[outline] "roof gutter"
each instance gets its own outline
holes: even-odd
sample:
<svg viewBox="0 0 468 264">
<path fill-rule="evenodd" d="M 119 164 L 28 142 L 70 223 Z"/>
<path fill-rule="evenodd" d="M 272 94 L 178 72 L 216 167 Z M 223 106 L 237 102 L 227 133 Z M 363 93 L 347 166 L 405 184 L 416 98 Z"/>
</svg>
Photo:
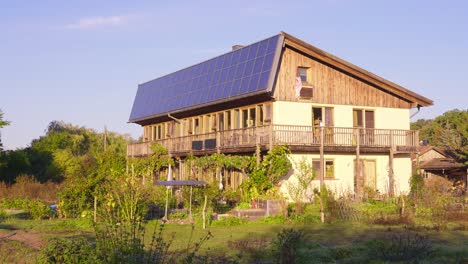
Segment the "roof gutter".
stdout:
<svg viewBox="0 0 468 264">
<path fill-rule="evenodd" d="M 172 119 L 178 123 L 181 123 L 182 120 L 178 119 L 174 117 L 169 113 L 168 112 L 167 116 Z"/>
</svg>

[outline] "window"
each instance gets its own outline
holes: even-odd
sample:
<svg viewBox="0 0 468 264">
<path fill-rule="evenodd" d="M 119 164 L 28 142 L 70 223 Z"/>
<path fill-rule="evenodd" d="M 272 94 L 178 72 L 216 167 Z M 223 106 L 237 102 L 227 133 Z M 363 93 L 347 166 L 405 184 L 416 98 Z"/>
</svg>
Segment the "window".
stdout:
<svg viewBox="0 0 468 264">
<path fill-rule="evenodd" d="M 200 134 L 200 129 L 201 125 L 200 122 L 200 118 L 194 118 L 194 130 L 193 128 L 194 134 Z"/>
<path fill-rule="evenodd" d="M 327 179 L 334 179 L 334 160 L 333 160 L 327 159 L 329 160 L 325 160 L 325 171 L 324 178 Z M 320 179 L 320 167 L 321 169 L 320 163 L 320 159 L 313 159 L 312 164 L 315 175 L 315 179 Z"/>
<path fill-rule="evenodd" d="M 226 123 L 225 128 L 228 130 L 232 129 L 231 128 L 231 113 L 230 111 L 226 111 L 225 114 L 226 119 Z"/>
<path fill-rule="evenodd" d="M 241 119 L 240 118 L 240 114 L 239 109 L 235 109 L 233 114 L 234 124 L 234 125 L 233 129 L 237 129 L 240 128 L 240 123 Z"/>
<path fill-rule="evenodd" d="M 248 114 L 248 109 L 244 109 L 243 111 L 242 109 L 242 128 L 245 128 L 249 126 L 248 117 L 249 117 Z"/>
<path fill-rule="evenodd" d="M 257 111 L 257 120 L 258 118 L 257 122 L 258 126 L 263 126 L 264 117 L 263 116 L 263 105 L 258 105 L 256 109 Z"/>
<path fill-rule="evenodd" d="M 249 111 L 249 119 L 248 123 L 249 127 L 256 126 L 256 108 L 250 108 Z"/>
<path fill-rule="evenodd" d="M 224 131 L 225 127 L 224 118 L 224 112 L 220 112 L 222 113 L 218 113 L 218 130 L 220 131 Z"/>
<path fill-rule="evenodd" d="M 353 109 L 353 127 L 366 128 L 375 128 L 375 115 L 373 110 Z"/>
<path fill-rule="evenodd" d="M 334 125 L 333 118 L 333 108 L 331 107 L 312 107 L 312 126 L 316 127 L 319 126 L 322 121 L 324 125 L 330 127 Z"/>
<path fill-rule="evenodd" d="M 265 123 L 271 123 L 272 115 L 272 109 L 271 104 L 266 104 L 265 107 L 265 114 L 264 119 Z"/>
<path fill-rule="evenodd" d="M 298 67 L 297 72 L 297 76 L 300 77 L 300 78 L 303 83 L 307 83 L 308 82 L 307 73 L 308 68 L 304 67 Z"/>
<path fill-rule="evenodd" d="M 152 126 L 152 132 L 150 137 L 152 141 L 157 140 L 163 139 L 165 136 L 165 124 L 160 124 Z"/>
</svg>

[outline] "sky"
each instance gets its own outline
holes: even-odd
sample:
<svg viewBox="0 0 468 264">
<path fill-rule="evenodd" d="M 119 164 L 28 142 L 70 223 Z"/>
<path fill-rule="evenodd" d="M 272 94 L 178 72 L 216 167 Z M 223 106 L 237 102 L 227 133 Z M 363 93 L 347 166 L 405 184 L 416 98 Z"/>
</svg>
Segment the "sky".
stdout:
<svg viewBox="0 0 468 264">
<path fill-rule="evenodd" d="M 433 100 L 435 105 L 421 110 L 414 119 L 434 117 L 452 109 L 467 109 L 468 43 L 468 1 L 374 1 L 334 0 L 284 1 L 218 1 L 42 1 L 0 0 L 0 107 L 11 124 L 0 131 L 5 149 L 26 148 L 32 140 L 41 136 L 51 121 L 60 120 L 100 131 L 106 127 L 110 130 L 138 138 L 143 131 L 137 124 L 127 124 L 138 84 L 142 83 L 230 51 L 232 45 L 253 43 L 284 31 L 326 51 Z"/>
</svg>

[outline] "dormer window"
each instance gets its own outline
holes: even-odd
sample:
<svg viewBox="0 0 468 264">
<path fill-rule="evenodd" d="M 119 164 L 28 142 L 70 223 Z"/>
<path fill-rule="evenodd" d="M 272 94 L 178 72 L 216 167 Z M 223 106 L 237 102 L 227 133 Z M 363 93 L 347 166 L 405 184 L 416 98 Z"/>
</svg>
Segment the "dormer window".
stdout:
<svg viewBox="0 0 468 264">
<path fill-rule="evenodd" d="M 304 67 L 298 67 L 297 74 L 298 72 L 298 77 L 300 77 L 300 78 L 302 82 L 302 83 L 306 83 L 308 82 L 307 73 L 308 68 Z"/>
</svg>

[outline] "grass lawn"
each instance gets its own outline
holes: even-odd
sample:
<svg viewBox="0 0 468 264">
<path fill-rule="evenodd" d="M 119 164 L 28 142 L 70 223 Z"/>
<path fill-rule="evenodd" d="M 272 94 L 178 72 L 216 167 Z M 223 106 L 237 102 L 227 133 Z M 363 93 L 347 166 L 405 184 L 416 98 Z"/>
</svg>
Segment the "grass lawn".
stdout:
<svg viewBox="0 0 468 264">
<path fill-rule="evenodd" d="M 345 223 L 298 225 L 278 224 L 268 224 L 256 222 L 235 226 L 212 226 L 205 230 L 198 226 L 171 224 L 166 224 L 164 232 L 165 237 L 172 240 L 171 251 L 178 251 L 185 250 L 190 240 L 192 245 L 207 234 L 208 230 L 212 233 L 212 238 L 205 242 L 199 253 L 211 256 L 226 257 L 239 260 L 243 263 L 248 263 L 255 259 L 262 258 L 271 262 L 273 258 L 270 249 L 271 242 L 283 228 L 293 228 L 301 231 L 304 239 L 299 249 L 300 262 L 305 263 L 315 262 L 320 263 L 332 262 L 339 263 L 358 263 L 363 254 L 368 254 L 365 245 L 374 239 L 390 240 L 395 234 L 415 233 L 402 226 L 389 226 L 371 225 L 359 223 Z M 87 220 L 30 220 L 9 218 L 0 223 L 0 263 L 34 263 L 39 255 L 39 250 L 47 245 L 47 240 L 52 237 L 82 236 L 93 237 L 93 227 Z M 427 236 L 433 247 L 438 258 L 434 258 L 428 263 L 453 263 L 468 257 L 468 230 L 433 230 L 419 229 L 416 233 Z M 152 230 L 159 225 L 156 221 L 149 221 L 146 236 L 146 243 L 151 240 Z"/>
</svg>

